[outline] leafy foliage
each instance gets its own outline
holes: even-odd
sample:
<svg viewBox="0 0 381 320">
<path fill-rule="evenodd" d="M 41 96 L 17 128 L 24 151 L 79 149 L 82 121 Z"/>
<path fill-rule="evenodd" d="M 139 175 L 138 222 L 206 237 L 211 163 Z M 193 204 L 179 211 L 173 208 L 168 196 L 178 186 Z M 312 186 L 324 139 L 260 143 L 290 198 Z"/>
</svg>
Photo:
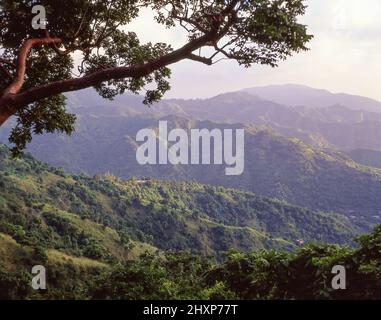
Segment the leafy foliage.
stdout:
<svg viewBox="0 0 381 320">
<path fill-rule="evenodd" d="M 234 60 L 247 67 L 257 63 L 275 66 L 279 60 L 284 60 L 295 52 L 307 50 L 306 44 L 312 37 L 307 34 L 306 27 L 298 22 L 298 17 L 306 11 L 302 0 L 218 1 L 116 0 L 70 0 L 66 1 L 48 0 L 37 1 L 25 0 L 20 1 L 0 0 L 0 69 L 6 76 L 0 78 L 0 125 L 12 114 L 17 113 L 18 121 L 10 140 L 15 144 L 14 153 L 19 154 L 34 134 L 56 131 L 71 134 L 75 117 L 67 112 L 63 93 L 93 86 L 103 98 L 110 99 L 127 91 L 134 93 L 146 90 L 145 103 L 150 104 L 161 99 L 170 88 L 168 80 L 171 74 L 169 65 L 185 59 L 190 59 L 210 65 L 220 58 Z M 157 23 L 167 28 L 183 28 L 188 40 L 182 48 L 174 49 L 167 43 L 142 43 L 136 33 L 128 31 L 127 25 L 137 19 L 143 9 L 152 11 Z M 37 4 L 44 6 L 47 16 L 46 29 L 33 29 L 31 22 L 33 18 L 32 7 Z M 193 53 L 206 46 L 211 56 L 200 56 Z"/>
<path fill-rule="evenodd" d="M 290 251 L 298 245 L 298 240 L 311 241 L 323 241 L 333 243 L 350 243 L 352 238 L 359 230 L 348 223 L 347 219 L 339 215 L 313 211 L 240 191 L 191 183 L 165 182 L 151 179 L 123 181 L 111 175 L 98 176 L 91 178 L 81 175 L 70 175 L 61 170 L 41 163 L 28 156 L 18 160 L 10 159 L 8 149 L 1 147 L 1 183 L 0 231 L 9 234 L 20 243 L 27 245 L 37 245 L 62 250 L 67 253 L 108 262 L 127 255 L 134 243 L 147 243 L 162 250 L 196 250 L 209 255 L 219 256 L 220 252 L 233 248 L 247 251 L 259 248 L 284 248 Z"/>
<path fill-rule="evenodd" d="M 162 255 L 144 253 L 138 260 L 130 261 L 107 268 L 80 268 L 70 263 L 62 265 L 48 264 L 49 286 L 47 291 L 40 293 L 33 292 L 28 284 L 30 277 L 26 268 L 19 265 L 20 271 L 9 273 L 0 269 L 0 283 L 2 290 L 0 298 L 5 299 L 27 298 L 104 299 L 127 299 L 131 300 L 142 299 L 198 299 L 202 300 L 215 299 L 221 300 L 242 299 L 263 299 L 267 300 L 276 299 L 357 299 L 381 299 L 381 283 L 380 279 L 381 267 L 380 249 L 381 245 L 381 227 L 377 227 L 371 234 L 359 238 L 360 247 L 356 249 L 330 245 L 309 245 L 294 253 L 275 251 L 261 251 L 246 253 L 231 251 L 226 253 L 224 261 L 219 264 L 207 257 L 186 252 L 168 252 Z M 346 269 L 346 290 L 332 290 L 331 281 L 334 275 L 331 271 L 334 265 L 343 265 Z M 73 281 L 76 289 L 72 290 Z"/>
<path fill-rule="evenodd" d="M 152 180 L 132 180 L 124 182 L 111 175 L 92 178 L 67 174 L 62 170 L 41 163 L 28 156 L 14 161 L 5 147 L 0 147 L 0 273 L 1 299 L 380 299 L 381 250 L 381 227 L 377 227 L 374 232 L 357 239 L 359 245 L 355 248 L 330 244 L 311 243 L 301 248 L 296 247 L 294 240 L 301 236 L 308 240 L 318 239 L 331 242 L 347 242 L 355 231 L 338 215 L 315 212 L 235 190 L 192 183 L 168 183 Z M 31 265 L 43 264 L 47 269 L 48 291 L 31 290 Z M 346 266 L 348 290 L 333 291 L 331 287 L 333 265 Z"/>
</svg>

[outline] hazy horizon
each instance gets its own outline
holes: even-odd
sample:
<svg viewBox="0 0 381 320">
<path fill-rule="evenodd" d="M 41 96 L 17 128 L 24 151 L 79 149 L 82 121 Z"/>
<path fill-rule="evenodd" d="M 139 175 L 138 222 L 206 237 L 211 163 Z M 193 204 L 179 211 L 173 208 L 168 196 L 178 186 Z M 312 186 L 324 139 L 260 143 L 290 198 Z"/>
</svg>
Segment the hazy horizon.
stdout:
<svg viewBox="0 0 381 320">
<path fill-rule="evenodd" d="M 170 93 L 165 95 L 162 100 L 169 100 L 173 99 L 186 100 L 196 100 L 201 99 L 201 100 L 214 98 L 218 96 L 231 93 L 244 92 L 249 89 L 273 88 L 275 89 L 278 87 L 287 87 L 287 86 L 296 88 L 298 87 L 320 91 L 320 90 L 328 92 L 329 94 L 338 95 L 343 95 L 356 96 L 370 99 L 375 101 L 381 103 L 381 99 L 374 98 L 369 96 L 346 91 L 334 91 L 327 89 L 319 87 L 315 87 L 299 83 L 272 83 L 264 85 L 257 85 L 246 87 L 239 88 L 234 90 L 228 90 L 214 93 L 210 95 L 200 96 L 202 97 L 194 96 L 187 97 L 177 96 L 172 96 Z M 96 91 L 92 88 L 85 88 L 76 92 L 84 92 L 88 90 Z M 272 99 L 261 97 L 262 99 L 276 102 L 277 99 Z M 133 96 L 136 95 L 130 92 L 127 92 L 124 94 Z M 99 99 L 103 100 L 107 105 L 107 100 L 103 99 L 99 96 Z"/>
<path fill-rule="evenodd" d="M 307 8 L 306 15 L 299 20 L 308 26 L 308 31 L 315 36 L 309 45 L 311 50 L 305 53 L 296 54 L 287 60 L 280 63 L 278 68 L 256 65 L 249 69 L 238 66 L 235 62 L 223 61 L 213 66 L 207 66 L 191 61 L 184 61 L 172 66 L 173 73 L 171 82 L 172 90 L 166 94 L 165 98 L 205 98 L 217 95 L 221 93 L 235 91 L 245 88 L 270 85 L 297 84 L 327 90 L 334 93 L 345 93 L 364 96 L 381 101 L 381 92 L 378 88 L 381 78 L 378 66 L 381 56 L 381 44 L 378 33 L 381 29 L 381 2 L 376 0 L 365 0 L 360 3 L 354 0 L 306 0 Z M 184 36 L 181 32 L 162 29 L 154 22 L 150 13 L 146 11 L 139 20 L 128 28 L 138 33 L 144 41 L 166 41 L 177 47 L 184 43 Z"/>
</svg>

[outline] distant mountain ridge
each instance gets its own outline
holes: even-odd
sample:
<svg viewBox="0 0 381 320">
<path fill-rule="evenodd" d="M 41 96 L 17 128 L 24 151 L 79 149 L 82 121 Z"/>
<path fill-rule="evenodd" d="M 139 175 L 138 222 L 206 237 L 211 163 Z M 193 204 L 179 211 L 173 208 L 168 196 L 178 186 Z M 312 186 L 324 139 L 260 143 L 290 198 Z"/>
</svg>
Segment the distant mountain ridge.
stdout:
<svg viewBox="0 0 381 320">
<path fill-rule="evenodd" d="M 119 96 L 113 101 L 107 103 L 93 93 L 85 92 L 70 94 L 69 100 L 76 112 L 81 112 L 81 108 L 97 108 L 97 113 L 105 114 L 113 111 L 106 107 L 102 112 L 101 110 L 105 105 L 117 107 L 118 112 L 127 115 L 159 118 L 168 115 L 174 115 L 199 120 L 207 120 L 224 123 L 246 123 L 261 126 L 267 126 L 284 136 L 296 137 L 307 143 L 320 147 L 335 148 L 346 151 L 354 149 L 366 149 L 381 150 L 381 103 L 369 98 L 350 95 L 332 94 L 327 91 L 296 85 L 286 85 L 284 86 L 275 86 L 261 87 L 223 94 L 207 99 L 165 99 L 149 108 L 142 105 L 142 98 L 138 96 Z M 287 101 L 281 99 L 283 93 L 289 89 L 295 93 L 289 95 L 293 97 L 297 96 L 299 91 L 308 93 L 312 96 L 322 93 L 327 104 L 323 103 L 316 107 L 316 99 L 312 98 L 306 101 L 304 105 L 287 105 Z M 263 95 L 252 95 L 249 91 Z"/>
<path fill-rule="evenodd" d="M 108 104 L 89 90 L 69 94 L 69 108 L 78 115 L 77 130 L 73 136 L 47 135 L 35 138 L 29 149 L 36 158 L 77 173 L 84 172 L 92 175 L 109 172 L 123 178 L 138 177 L 154 177 L 162 179 L 195 181 L 252 191 L 267 197 L 274 197 L 301 206 L 317 210 L 334 211 L 358 219 L 360 223 L 377 223 L 381 215 L 381 174 L 379 169 L 365 167 L 353 162 L 348 154 L 340 153 L 335 149 L 352 150 L 361 145 L 369 149 L 381 149 L 381 113 L 353 110 L 337 105 L 326 108 L 293 107 L 282 105 L 253 96 L 245 92 L 228 93 L 209 99 L 183 100 L 165 100 L 149 108 L 141 104 L 141 96 L 120 96 Z M 142 166 L 137 164 L 135 151 L 137 147 L 135 135 L 141 128 L 157 128 L 159 118 L 168 120 L 172 128 L 180 127 L 188 130 L 192 128 L 246 128 L 246 153 L 245 170 L 243 176 L 226 178 L 220 166 Z M 7 134 L 4 129 L 0 131 L 0 141 L 6 141 Z"/>
<path fill-rule="evenodd" d="M 80 115 L 77 132 L 71 137 L 50 135 L 39 137 L 32 143 L 30 150 L 42 160 L 63 167 L 72 172 L 85 172 L 92 175 L 108 172 L 123 178 L 140 177 L 155 177 L 161 179 L 192 181 L 252 191 L 260 195 L 281 199 L 297 205 L 313 209 L 338 212 L 351 216 L 356 216 L 360 223 L 378 222 L 373 216 L 379 215 L 381 205 L 381 170 L 363 167 L 350 160 L 347 156 L 337 152 L 313 148 L 294 138 L 284 138 L 268 130 L 249 126 L 245 126 L 245 169 L 242 175 L 227 177 L 224 172 L 225 166 L 211 165 L 182 165 L 176 166 L 170 165 L 142 166 L 137 163 L 135 134 L 142 128 L 157 128 L 158 119 L 145 117 L 111 116 L 110 112 L 107 117 L 100 116 L 86 117 Z M 188 130 L 192 128 L 204 128 L 208 129 L 243 128 L 238 124 L 224 124 L 207 121 L 199 121 L 173 116 L 165 116 L 170 129 L 180 127 Z"/>
<path fill-rule="evenodd" d="M 362 110 L 372 112 L 381 112 L 381 102 L 377 101 L 377 100 L 361 96 L 342 93 L 332 93 L 327 90 L 317 89 L 301 85 L 288 84 L 284 85 L 278 85 L 258 87 L 244 89 L 243 91 L 260 97 L 263 99 L 273 101 L 277 103 L 292 106 L 304 106 L 318 108 L 327 107 L 338 104 L 342 105 L 354 110 Z"/>
<path fill-rule="evenodd" d="M 371 112 L 363 110 L 352 110 L 345 106 L 337 104 L 328 107 L 314 108 L 306 106 L 289 106 L 283 105 L 251 95 L 246 92 L 234 92 L 220 95 L 209 99 L 185 100 L 164 100 L 152 108 L 158 108 L 157 112 L 161 114 L 165 110 L 169 113 L 186 116 L 197 119 L 228 123 L 248 123 L 260 126 L 268 126 L 280 134 L 298 138 L 309 144 L 321 147 L 334 148 L 347 151 L 353 149 L 364 148 L 381 150 L 381 113 Z"/>
</svg>

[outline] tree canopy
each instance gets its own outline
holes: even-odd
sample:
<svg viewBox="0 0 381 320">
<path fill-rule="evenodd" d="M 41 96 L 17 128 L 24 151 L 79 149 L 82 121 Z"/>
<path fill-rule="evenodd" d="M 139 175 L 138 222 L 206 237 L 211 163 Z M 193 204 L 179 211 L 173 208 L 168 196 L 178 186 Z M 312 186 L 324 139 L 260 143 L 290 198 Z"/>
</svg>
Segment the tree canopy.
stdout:
<svg viewBox="0 0 381 320">
<path fill-rule="evenodd" d="M 246 68 L 254 64 L 263 64 L 272 66 L 296 52 L 307 49 L 306 45 L 312 36 L 307 33 L 306 26 L 298 22 L 298 17 L 304 14 L 306 7 L 302 0 L 201 0 L 197 1 L 139 0 L 22 0 L 16 2 L 12 0 L 0 0 L 0 126 L 12 116 L 16 115 L 17 121 L 9 140 L 15 144 L 15 153 L 21 151 L 32 138 L 33 134 L 58 131 L 70 134 L 74 129 L 75 115 L 68 113 L 65 107 L 65 92 L 94 87 L 102 97 L 110 99 L 125 92 L 139 93 L 145 90 L 145 103 L 150 104 L 160 99 L 169 89 L 170 65 L 185 59 L 211 65 L 223 59 L 234 60 Z M 187 35 L 187 41 L 180 48 L 174 48 L 168 43 L 142 43 L 136 33 L 128 31 L 128 24 L 138 18 L 142 10 L 152 10 L 156 21 L 168 29 L 181 28 Z M 32 23 L 37 11 L 31 9 L 37 5 L 42 5 L 46 12 L 46 28 L 35 29 Z"/>
</svg>

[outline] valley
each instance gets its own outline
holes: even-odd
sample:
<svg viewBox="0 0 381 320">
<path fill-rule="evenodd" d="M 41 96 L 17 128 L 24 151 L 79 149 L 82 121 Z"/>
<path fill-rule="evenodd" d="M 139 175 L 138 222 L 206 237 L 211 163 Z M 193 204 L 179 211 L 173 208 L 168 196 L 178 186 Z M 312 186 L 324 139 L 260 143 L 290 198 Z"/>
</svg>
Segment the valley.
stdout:
<svg viewBox="0 0 381 320">
<path fill-rule="evenodd" d="M 119 106 L 117 101 L 106 108 L 98 104 L 96 98 L 89 95 L 92 106 L 83 106 L 81 100 L 71 99 L 72 109 L 78 116 L 76 132 L 70 137 L 59 135 L 36 136 L 28 150 L 38 159 L 77 174 L 85 173 L 91 176 L 108 172 L 123 179 L 150 177 L 174 181 L 195 181 L 206 184 L 249 191 L 265 197 L 275 198 L 313 210 L 331 211 L 346 215 L 358 224 L 365 226 L 379 222 L 381 207 L 381 169 L 362 165 L 351 159 L 351 154 L 337 148 L 329 147 L 325 144 L 308 143 L 311 139 L 311 134 L 305 135 L 301 129 L 294 129 L 299 133 L 295 138 L 290 130 L 289 135 L 282 135 L 273 127 L 263 125 L 241 124 L 217 118 L 213 121 L 191 118 L 179 105 L 170 105 L 165 101 L 149 109 L 139 104 L 139 97 L 125 97 L 125 106 Z M 140 129 L 158 130 L 159 121 L 167 121 L 169 130 L 184 129 L 189 135 L 192 129 L 203 129 L 236 130 L 245 127 L 245 166 L 242 175 L 226 177 L 223 167 L 216 165 L 140 165 L 136 160 L 136 151 L 138 147 L 135 136 Z M 194 105 L 199 105 L 201 111 L 210 110 L 211 114 L 224 115 L 224 110 L 229 110 L 239 105 L 244 118 L 250 120 L 245 111 L 245 104 L 232 95 L 232 100 L 227 100 L 226 96 L 216 98 L 219 103 L 214 106 L 204 106 L 202 101 L 190 101 L 195 116 L 202 118 Z M 256 116 L 255 107 L 249 106 L 247 110 L 254 115 L 252 119 L 261 119 L 260 115 Z M 335 119 L 336 115 L 323 108 L 318 112 L 328 112 L 326 117 Z M 7 137 L 6 130 L 2 130 L 1 140 L 5 142 Z M 304 118 L 299 122 L 314 129 Z M 277 111 L 275 106 L 273 114 L 282 115 L 282 109 Z M 239 112 L 229 112 L 238 119 Z M 243 93 L 244 98 L 254 102 L 248 95 Z M 295 115 L 291 112 L 288 117 L 295 120 Z M 311 114 L 318 111 L 306 110 Z M 350 134 L 344 133 L 346 137 L 350 138 Z M 331 126 L 337 126 L 335 120 Z M 301 136 L 310 137 L 303 140 Z M 326 126 L 322 130 L 328 132 Z M 170 114 L 176 111 L 178 115 Z"/>
<path fill-rule="evenodd" d="M 105 108 L 90 94 L 85 106 L 82 98 L 72 95 L 69 108 L 78 115 L 76 132 L 70 137 L 59 135 L 36 136 L 25 155 L 18 159 L 13 158 L 8 147 L 0 144 L 0 285 L 3 289 L 3 298 L 32 298 L 153 299 L 157 298 L 242 299 L 259 297 L 276 298 L 315 298 L 321 295 L 344 296 L 317 288 L 333 263 L 344 263 L 355 270 L 349 282 L 365 281 L 361 297 L 376 295 L 366 287 L 376 281 L 373 271 L 364 274 L 362 267 L 372 268 L 370 243 L 377 243 L 379 229 L 366 236 L 380 220 L 381 210 L 381 169 L 377 168 L 377 151 L 347 149 L 344 144 L 352 144 L 348 129 L 343 130 L 347 143 L 328 134 L 329 123 L 342 128 L 366 121 L 379 121 L 376 114 L 339 107 L 312 109 L 301 107 L 287 107 L 251 97 L 248 93 L 235 93 L 216 97 L 211 106 L 204 105 L 205 101 L 164 101 L 154 106 L 155 111 L 143 109 L 139 97 L 128 96 L 126 106 L 113 104 Z M 159 121 L 167 121 L 168 130 L 181 129 L 186 133 L 203 129 L 234 130 L 245 128 L 245 169 L 240 176 L 226 176 L 222 165 L 182 166 L 170 164 L 165 166 L 141 165 L 136 162 L 136 133 L 143 128 L 157 133 Z M 47 268 L 51 289 L 44 294 L 28 290 L 30 265 L 43 263 Z M 10 127 L 0 130 L 1 141 L 5 142 Z M 242 114 L 230 111 L 237 103 L 241 105 Z M 257 279 L 259 288 L 247 277 Z M 76 287 L 72 288 L 71 279 L 76 279 Z M 348 291 L 351 298 L 359 292 Z M 271 284 L 276 282 L 277 290 L 273 291 Z M 369 146 L 377 148 L 368 138 Z M 242 271 L 236 264 L 246 266 Z"/>
</svg>

